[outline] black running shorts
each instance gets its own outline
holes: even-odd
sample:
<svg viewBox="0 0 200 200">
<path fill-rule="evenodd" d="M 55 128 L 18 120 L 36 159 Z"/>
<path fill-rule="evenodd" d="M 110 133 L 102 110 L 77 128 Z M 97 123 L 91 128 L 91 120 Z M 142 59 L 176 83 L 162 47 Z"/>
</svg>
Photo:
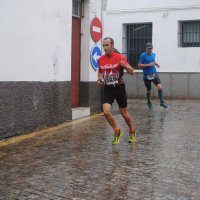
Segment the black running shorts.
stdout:
<svg viewBox="0 0 200 200">
<path fill-rule="evenodd" d="M 142 79 L 144 80 L 145 87 L 146 85 L 147 90 L 151 90 L 151 82 L 153 82 L 157 87 L 158 84 L 162 84 L 161 83 L 159 76 L 156 74 L 155 78 L 151 80 L 149 80 L 146 78 Z"/>
<path fill-rule="evenodd" d="M 127 106 L 127 97 L 126 93 L 125 84 L 121 84 L 117 85 L 114 86 L 112 85 L 106 86 L 104 86 L 103 99 L 103 104 L 105 103 L 109 103 L 111 106 L 116 98 L 117 103 L 120 109 L 121 108 L 126 108 Z"/>
</svg>

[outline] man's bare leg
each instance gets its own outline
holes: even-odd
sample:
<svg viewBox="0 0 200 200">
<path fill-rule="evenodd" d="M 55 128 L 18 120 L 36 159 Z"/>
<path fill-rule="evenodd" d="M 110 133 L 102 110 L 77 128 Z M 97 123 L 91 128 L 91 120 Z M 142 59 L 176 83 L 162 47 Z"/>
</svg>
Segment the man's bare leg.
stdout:
<svg viewBox="0 0 200 200">
<path fill-rule="evenodd" d="M 103 105 L 103 109 L 104 115 L 106 118 L 106 119 L 113 129 L 114 131 L 117 127 L 118 128 L 114 118 L 111 112 L 111 105 L 107 103 L 104 103 Z"/>
<path fill-rule="evenodd" d="M 120 108 L 120 111 L 125 121 L 129 128 L 129 142 L 133 143 L 134 141 L 135 143 L 136 136 L 136 132 L 132 125 L 132 119 L 129 113 L 128 112 L 127 108 Z"/>
</svg>

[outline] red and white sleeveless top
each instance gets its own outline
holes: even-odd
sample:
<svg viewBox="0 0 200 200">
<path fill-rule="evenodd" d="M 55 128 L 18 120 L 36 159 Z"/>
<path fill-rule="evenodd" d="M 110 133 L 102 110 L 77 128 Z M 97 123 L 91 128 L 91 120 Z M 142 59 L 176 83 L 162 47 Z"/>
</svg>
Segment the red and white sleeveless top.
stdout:
<svg viewBox="0 0 200 200">
<path fill-rule="evenodd" d="M 105 85 L 111 85 L 122 84 L 123 82 L 123 67 L 119 64 L 121 59 L 125 61 L 125 64 L 127 64 L 127 60 L 126 57 L 120 54 L 114 52 L 110 55 L 105 55 L 101 56 L 98 60 L 99 68 L 99 72 L 103 74 L 104 81 Z"/>
</svg>

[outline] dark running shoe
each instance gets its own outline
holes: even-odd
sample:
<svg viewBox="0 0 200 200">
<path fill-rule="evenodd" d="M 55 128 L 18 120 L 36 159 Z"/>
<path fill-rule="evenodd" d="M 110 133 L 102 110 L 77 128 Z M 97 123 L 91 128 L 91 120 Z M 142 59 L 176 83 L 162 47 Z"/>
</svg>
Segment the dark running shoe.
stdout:
<svg viewBox="0 0 200 200">
<path fill-rule="evenodd" d="M 168 106 L 164 101 L 160 103 L 160 106 L 164 108 L 168 108 Z"/>
</svg>

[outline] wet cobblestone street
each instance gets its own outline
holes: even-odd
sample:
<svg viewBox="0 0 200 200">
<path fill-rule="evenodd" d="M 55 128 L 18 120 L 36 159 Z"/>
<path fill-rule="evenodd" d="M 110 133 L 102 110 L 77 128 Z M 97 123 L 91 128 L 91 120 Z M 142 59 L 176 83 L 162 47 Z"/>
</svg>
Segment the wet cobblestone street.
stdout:
<svg viewBox="0 0 200 200">
<path fill-rule="evenodd" d="M 116 106 L 113 107 L 114 115 L 121 129 L 125 133 L 119 145 L 112 145 L 113 131 L 102 115 L 98 115 L 82 119 L 48 132 L 10 144 L 4 145 L 5 141 L 0 141 L 0 200 L 85 200 L 200 200 L 200 100 L 174 100 L 168 101 L 170 107 L 166 111 L 160 107 L 158 100 L 153 100 L 154 107 L 152 111 L 148 111 L 145 100 L 129 100 L 129 111 L 134 120 L 134 125 L 137 131 L 137 141 L 133 144 L 127 143 L 128 129 L 120 114 L 116 110 Z"/>
</svg>

